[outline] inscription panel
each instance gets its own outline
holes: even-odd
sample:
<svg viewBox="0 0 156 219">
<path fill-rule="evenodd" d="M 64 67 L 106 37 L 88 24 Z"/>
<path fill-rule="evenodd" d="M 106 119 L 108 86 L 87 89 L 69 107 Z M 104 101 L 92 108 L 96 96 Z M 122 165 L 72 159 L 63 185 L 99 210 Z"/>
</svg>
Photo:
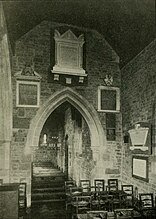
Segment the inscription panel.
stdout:
<svg viewBox="0 0 156 219">
<path fill-rule="evenodd" d="M 39 87 L 40 83 L 38 82 L 29 82 L 21 81 L 17 81 L 17 87 L 16 100 L 16 104 L 19 108 L 20 106 L 23 107 L 37 107 L 39 106 L 40 86 Z"/>
<path fill-rule="evenodd" d="M 70 67 L 78 67 L 78 57 L 77 52 L 78 54 L 78 49 L 73 47 L 67 47 L 69 46 L 62 45 L 60 48 L 60 64 L 67 67 L 69 66 Z"/>
</svg>

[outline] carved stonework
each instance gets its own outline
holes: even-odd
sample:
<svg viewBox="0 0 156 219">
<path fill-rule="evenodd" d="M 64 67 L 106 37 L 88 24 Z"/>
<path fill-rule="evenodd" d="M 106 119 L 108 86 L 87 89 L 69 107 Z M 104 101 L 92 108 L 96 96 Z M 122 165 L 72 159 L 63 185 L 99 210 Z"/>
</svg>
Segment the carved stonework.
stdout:
<svg viewBox="0 0 156 219">
<path fill-rule="evenodd" d="M 55 36 L 54 34 L 55 44 L 55 64 L 53 68 L 52 73 L 57 74 L 64 74 L 82 76 L 87 76 L 84 69 L 82 68 L 83 64 L 83 50 L 84 38 L 83 34 L 78 37 L 76 37 L 74 33 L 70 30 L 67 31 L 61 35 L 56 29 L 55 31 Z"/>
<path fill-rule="evenodd" d="M 59 74 L 54 74 L 54 81 L 59 81 Z"/>
<path fill-rule="evenodd" d="M 30 64 L 26 64 L 22 71 L 21 75 L 28 76 L 35 76 L 34 69 L 32 65 Z"/>
<path fill-rule="evenodd" d="M 16 79 L 26 80 L 39 81 L 41 80 L 41 76 L 36 72 L 35 73 L 33 64 L 29 63 L 26 63 L 23 69 L 15 74 Z"/>
<path fill-rule="evenodd" d="M 84 82 L 84 78 L 85 77 L 81 76 L 79 78 L 79 83 L 83 83 Z"/>
<path fill-rule="evenodd" d="M 113 77 L 109 74 L 108 73 L 104 79 L 103 79 L 105 83 L 105 85 L 109 86 L 113 85 Z"/>
<path fill-rule="evenodd" d="M 67 31 L 63 34 L 61 35 L 56 29 L 55 32 L 54 37 L 56 41 L 64 41 L 62 42 L 69 40 L 70 42 L 73 41 L 80 42 L 81 46 L 82 46 L 84 42 L 84 37 L 82 33 L 78 38 L 77 38 L 73 32 L 69 29 L 68 31 Z"/>
<path fill-rule="evenodd" d="M 71 84 L 72 83 L 72 79 L 70 78 L 66 78 L 66 84 Z"/>
</svg>

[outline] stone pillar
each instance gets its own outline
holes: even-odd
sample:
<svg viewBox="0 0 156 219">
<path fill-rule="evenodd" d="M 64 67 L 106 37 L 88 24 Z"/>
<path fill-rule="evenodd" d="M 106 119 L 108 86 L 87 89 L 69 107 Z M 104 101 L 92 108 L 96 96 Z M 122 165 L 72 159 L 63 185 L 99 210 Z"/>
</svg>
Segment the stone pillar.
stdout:
<svg viewBox="0 0 156 219">
<path fill-rule="evenodd" d="M 3 163 L 1 170 L 3 172 L 2 177 L 4 181 L 5 182 L 9 182 L 10 157 L 10 146 L 12 134 L 12 99 L 11 78 L 11 74 L 10 55 L 8 39 L 8 38 L 6 26 L 5 19 L 2 6 L 2 2 L 0 2 L 0 151 L 3 153 L 0 153 L 0 160 L 4 162 Z"/>
</svg>

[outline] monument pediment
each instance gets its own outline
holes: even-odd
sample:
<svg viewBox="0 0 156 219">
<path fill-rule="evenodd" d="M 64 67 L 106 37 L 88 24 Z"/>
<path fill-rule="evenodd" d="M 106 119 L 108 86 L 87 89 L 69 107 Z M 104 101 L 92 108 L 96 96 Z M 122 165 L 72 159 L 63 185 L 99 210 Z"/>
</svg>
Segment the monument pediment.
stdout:
<svg viewBox="0 0 156 219">
<path fill-rule="evenodd" d="M 65 32 L 66 33 L 60 34 L 59 30 L 55 30 L 54 36 L 55 42 L 55 65 L 54 65 L 52 70 L 51 71 L 54 75 L 54 80 L 55 80 L 59 81 L 60 75 L 68 75 L 68 80 L 65 81 L 69 81 L 69 76 L 71 75 L 78 76 L 79 78 L 79 83 L 83 83 L 84 77 L 88 76 L 83 68 L 83 45 L 85 41 L 84 40 L 84 35 L 82 34 L 77 37 L 70 29 Z"/>
<path fill-rule="evenodd" d="M 76 36 L 70 29 L 61 35 L 58 30 L 55 30 L 55 32 L 54 36 L 55 40 L 71 41 L 74 41 L 84 43 L 84 35 L 82 34 L 78 37 L 76 37 Z"/>
<path fill-rule="evenodd" d="M 35 71 L 34 70 L 33 66 L 31 65 L 25 65 L 25 66 L 22 70 L 18 71 L 15 75 L 16 79 L 25 80 L 30 80 L 35 81 L 33 80 L 37 81 L 36 80 L 38 81 L 41 80 L 41 76 Z"/>
</svg>

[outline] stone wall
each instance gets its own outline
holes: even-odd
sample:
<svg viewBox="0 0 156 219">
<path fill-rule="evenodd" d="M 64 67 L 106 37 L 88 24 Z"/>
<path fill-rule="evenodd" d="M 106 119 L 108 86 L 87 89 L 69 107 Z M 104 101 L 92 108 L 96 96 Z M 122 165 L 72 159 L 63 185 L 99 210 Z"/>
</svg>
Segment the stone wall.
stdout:
<svg viewBox="0 0 156 219">
<path fill-rule="evenodd" d="M 28 187 L 28 195 L 31 196 L 30 190 L 31 188 L 31 163 L 37 149 L 38 145 L 27 145 L 32 149 L 31 153 L 26 152 L 24 148 L 28 140 L 27 133 L 30 132 L 30 126 L 34 121 L 35 116 L 42 117 L 42 114 L 38 115 L 40 109 L 44 108 L 46 102 L 51 96 L 69 86 L 72 91 L 77 93 L 84 101 L 88 101 L 88 109 L 96 111 L 98 120 L 99 120 L 104 132 L 104 138 L 106 138 L 106 123 L 105 112 L 97 112 L 98 106 L 98 85 L 104 85 L 104 79 L 107 74 L 111 74 L 113 77 L 113 87 L 120 87 L 120 78 L 119 61 L 118 57 L 114 51 L 98 32 L 91 30 L 74 27 L 69 25 L 52 23 L 44 21 L 19 39 L 16 43 L 12 66 L 13 104 L 13 136 L 11 155 L 11 181 L 16 181 L 25 180 L 29 186 Z M 88 76 L 86 86 L 80 85 L 64 85 L 57 83 L 53 83 L 48 79 L 49 69 L 52 69 L 52 61 L 54 58 L 54 46 L 51 41 L 52 39 L 51 32 L 58 28 L 63 30 L 64 28 L 68 29 L 72 29 L 72 31 L 78 31 L 85 34 L 85 39 L 86 43 L 85 48 L 85 69 Z M 122 163 L 121 159 L 122 153 L 121 142 L 122 124 L 121 113 L 116 113 L 116 141 L 108 142 L 106 141 L 104 145 L 94 145 L 93 150 L 96 154 L 97 160 L 94 164 L 96 167 L 92 173 L 92 179 L 98 177 L 106 179 L 112 177 L 120 177 Z M 23 69 L 26 63 L 31 61 L 32 60 L 34 70 L 42 77 L 41 81 L 40 104 L 39 108 L 31 107 L 16 107 L 16 79 L 15 74 Z M 82 136 L 89 133 L 85 133 L 85 123 L 82 134 Z M 35 137 L 35 138 L 40 136 L 41 129 Z M 28 198 L 28 205 L 30 205 L 30 198 Z M 48 106 L 49 110 L 52 106 Z M 97 159 L 100 155 L 100 160 Z M 88 118 L 86 112 L 86 119 Z M 92 125 L 89 119 L 90 125 Z M 45 123 L 47 118 L 45 118 Z"/>
<path fill-rule="evenodd" d="M 6 22 L 3 10 L 2 3 L 1 1 L 0 4 L 0 55 L 0 104 L 0 156 L 0 180 L 4 182 L 5 183 L 9 183 L 10 165 L 10 146 L 12 135 L 12 102 L 11 71 L 11 59 L 10 61 L 11 54 L 11 50 L 10 48 L 8 36 Z"/>
<path fill-rule="evenodd" d="M 145 182 L 138 179 L 132 178 L 132 155 L 129 149 L 130 143 L 123 144 L 123 163 L 124 167 L 123 172 L 123 176 L 122 178 L 123 182 L 130 184 L 131 183 L 138 187 L 139 192 L 156 192 L 156 164 L 155 143 L 156 143 L 155 139 L 156 135 L 155 130 L 156 119 L 155 115 L 156 99 L 156 75 L 155 71 L 156 67 L 156 53 L 155 55 L 156 47 L 156 39 L 139 54 L 128 64 L 121 70 L 122 74 L 122 101 L 121 103 L 122 107 L 123 123 L 123 127 L 124 135 L 126 135 L 128 130 L 132 128 L 136 122 L 146 122 L 152 125 L 152 154 L 149 155 L 149 168 L 148 166 L 149 174 L 149 182 Z"/>
<path fill-rule="evenodd" d="M 68 173 L 71 178 L 75 179 L 78 185 L 81 179 L 90 179 L 91 181 L 91 173 L 94 166 L 94 162 L 93 160 L 91 147 L 90 140 L 90 134 L 89 129 L 86 123 L 86 122 L 80 113 L 75 109 L 72 108 L 74 107 L 70 107 L 66 110 L 65 121 L 65 132 L 67 136 L 68 134 L 68 158 L 69 156 L 68 163 Z"/>
</svg>

